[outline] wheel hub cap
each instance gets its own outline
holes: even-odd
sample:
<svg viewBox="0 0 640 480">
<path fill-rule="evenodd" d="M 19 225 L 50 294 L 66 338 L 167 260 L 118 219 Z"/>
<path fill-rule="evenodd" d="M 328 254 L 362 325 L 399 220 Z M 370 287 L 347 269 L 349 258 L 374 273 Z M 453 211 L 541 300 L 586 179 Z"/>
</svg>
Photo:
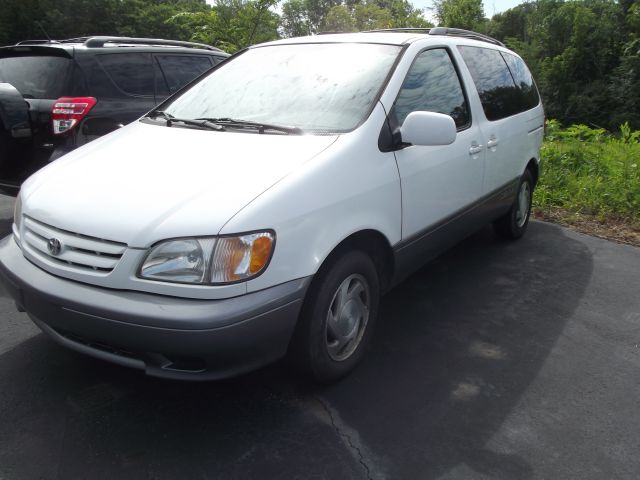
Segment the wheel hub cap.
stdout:
<svg viewBox="0 0 640 480">
<path fill-rule="evenodd" d="M 334 361 L 343 361 L 350 357 L 359 345 L 365 330 L 368 321 L 370 300 L 368 283 L 364 277 L 358 274 L 353 274 L 346 278 L 340 285 L 334 295 L 327 313 L 326 332 L 326 344 L 329 355 Z"/>
<path fill-rule="evenodd" d="M 529 184 L 526 181 L 521 184 L 517 200 L 518 208 L 516 212 L 516 225 L 520 228 L 524 225 L 528 217 L 530 206 L 530 201 L 531 197 Z"/>
</svg>

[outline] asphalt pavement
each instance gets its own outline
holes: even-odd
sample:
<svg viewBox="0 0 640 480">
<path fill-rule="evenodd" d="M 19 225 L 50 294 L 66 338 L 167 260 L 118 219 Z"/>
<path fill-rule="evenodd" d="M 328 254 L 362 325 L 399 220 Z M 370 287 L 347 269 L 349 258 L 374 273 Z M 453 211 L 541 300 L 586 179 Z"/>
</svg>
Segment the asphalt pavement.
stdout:
<svg viewBox="0 0 640 480">
<path fill-rule="evenodd" d="M 42 335 L 25 314 L 18 313 L 4 291 L 0 289 L 0 480 L 27 479 L 458 479 L 639 479 L 640 473 L 640 249 L 578 234 L 552 224 L 532 222 L 524 239 L 511 243 L 498 240 L 489 228 L 477 233 L 394 289 L 383 300 L 375 340 L 363 363 L 352 375 L 332 387 L 314 388 L 291 376 L 281 363 L 232 380 L 208 383 L 187 383 L 146 378 L 142 373 L 98 361 L 64 349 Z M 10 233 L 13 198 L 0 196 L 0 234 Z"/>
</svg>

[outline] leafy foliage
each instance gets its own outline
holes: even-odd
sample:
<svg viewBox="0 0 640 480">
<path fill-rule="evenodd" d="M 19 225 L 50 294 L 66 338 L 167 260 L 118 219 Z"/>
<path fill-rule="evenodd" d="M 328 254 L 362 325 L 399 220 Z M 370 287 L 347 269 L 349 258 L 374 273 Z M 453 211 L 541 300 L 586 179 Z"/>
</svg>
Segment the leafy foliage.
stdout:
<svg viewBox="0 0 640 480">
<path fill-rule="evenodd" d="M 470 30 L 482 30 L 482 24 L 486 21 L 484 11 L 482 0 L 434 0 L 433 5 L 434 12 L 440 26 L 460 28 Z"/>
<path fill-rule="evenodd" d="M 548 116 L 559 119 L 563 124 L 584 123 L 613 130 L 626 120 L 635 129 L 640 128 L 640 9 L 640 1 L 586 0 L 537 0 L 536 2 L 526 3 L 493 17 L 486 25 L 489 34 L 501 40 L 523 56 L 533 72 L 542 95 Z"/>
<path fill-rule="evenodd" d="M 201 12 L 181 12 L 169 18 L 167 24 L 174 26 L 181 32 L 181 36 L 193 41 L 206 43 L 217 46 L 228 52 L 233 53 L 247 46 L 257 43 L 278 39 L 278 28 L 279 18 L 271 9 L 275 4 L 277 0 L 219 0 L 214 8 Z"/>
<path fill-rule="evenodd" d="M 537 208 L 543 211 L 559 208 L 571 211 L 601 216 L 612 214 L 640 221 L 640 131 L 633 131 L 626 123 L 620 127 L 621 135 L 614 136 L 601 129 L 596 129 L 583 125 L 573 125 L 566 129 L 562 129 L 558 121 L 551 121 L 548 125 L 546 137 L 542 153 L 543 161 L 540 180 L 535 192 L 535 203 Z"/>
<path fill-rule="evenodd" d="M 0 12 L 0 44 L 10 44 L 24 39 L 45 38 L 45 32 L 54 39 L 79 37 L 93 35 L 115 35 L 202 41 L 232 52 L 252 44 L 278 38 L 279 16 L 271 10 L 278 0 L 218 0 L 215 6 L 210 6 L 203 0 L 4 0 Z"/>
<path fill-rule="evenodd" d="M 412 7 L 408 0 L 393 0 L 387 1 L 369 0 L 358 2 L 333 6 L 328 12 L 321 27 L 324 31 L 347 32 L 363 31 L 377 29 L 411 27 L 421 28 L 433 26 L 423 18 L 420 11 Z"/>
<path fill-rule="evenodd" d="M 155 37 L 180 39 L 180 32 L 165 21 L 180 11 L 203 12 L 210 8 L 204 0 L 98 0 L 2 0 L 0 11 L 0 45 L 8 44 L 27 39 L 41 39 L 46 37 L 44 31 L 53 39 L 70 38 L 91 35 L 110 35 Z"/>
<path fill-rule="evenodd" d="M 281 25 L 283 36 L 288 37 L 310 35 L 319 32 L 324 24 L 329 11 L 334 7 L 342 5 L 339 0 L 288 0 L 283 3 L 282 8 L 282 18 Z"/>
<path fill-rule="evenodd" d="M 433 26 L 422 16 L 422 11 L 416 8 L 407 0 L 331 0 L 286 0 L 282 7 L 282 32 L 285 37 L 304 35 L 309 35 L 323 31 L 342 32 L 349 32 L 389 28 L 416 27 L 420 28 Z"/>
</svg>

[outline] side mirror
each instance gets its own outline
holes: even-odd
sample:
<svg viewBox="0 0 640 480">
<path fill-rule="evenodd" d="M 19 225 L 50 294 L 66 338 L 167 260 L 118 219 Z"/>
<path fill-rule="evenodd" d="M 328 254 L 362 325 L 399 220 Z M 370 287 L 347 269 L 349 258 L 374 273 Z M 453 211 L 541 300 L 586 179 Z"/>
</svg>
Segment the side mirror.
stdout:
<svg viewBox="0 0 640 480">
<path fill-rule="evenodd" d="M 422 111 L 414 111 L 409 114 L 400 128 L 401 139 L 403 143 L 426 146 L 448 145 L 454 142 L 457 133 L 455 122 L 451 116 L 439 113 Z"/>
</svg>

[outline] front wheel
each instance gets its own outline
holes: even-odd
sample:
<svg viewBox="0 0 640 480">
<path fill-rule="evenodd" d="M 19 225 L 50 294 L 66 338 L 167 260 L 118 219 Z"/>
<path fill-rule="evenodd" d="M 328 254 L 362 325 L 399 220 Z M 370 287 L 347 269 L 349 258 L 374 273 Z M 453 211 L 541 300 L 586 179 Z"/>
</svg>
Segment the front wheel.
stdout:
<svg viewBox="0 0 640 480">
<path fill-rule="evenodd" d="M 510 209 L 505 215 L 494 221 L 493 226 L 496 233 L 504 238 L 513 239 L 521 238 L 524 234 L 528 225 L 531 212 L 532 198 L 534 183 L 530 170 L 526 170 L 519 183 L 516 198 Z"/>
<path fill-rule="evenodd" d="M 354 369 L 361 359 L 371 338 L 377 314 L 380 293 L 377 271 L 370 257 L 361 251 L 354 250 L 336 257 L 323 267 L 311 287 L 301 313 L 298 325 L 290 346 L 289 359 L 295 368 L 319 383 L 330 383 L 338 380 Z"/>
</svg>

